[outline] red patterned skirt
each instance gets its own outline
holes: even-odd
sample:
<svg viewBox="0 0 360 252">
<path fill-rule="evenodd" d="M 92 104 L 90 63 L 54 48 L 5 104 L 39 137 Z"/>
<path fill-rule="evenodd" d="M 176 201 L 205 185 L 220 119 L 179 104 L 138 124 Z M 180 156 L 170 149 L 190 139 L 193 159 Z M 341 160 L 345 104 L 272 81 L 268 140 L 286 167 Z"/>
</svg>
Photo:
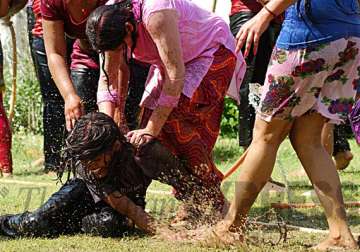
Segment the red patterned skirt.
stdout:
<svg viewBox="0 0 360 252">
<path fill-rule="evenodd" d="M 223 175 L 217 168 L 213 162 L 211 153 L 219 134 L 221 118 L 224 106 L 224 98 L 232 78 L 236 63 L 236 58 L 231 51 L 221 46 L 214 55 L 214 60 L 208 72 L 205 76 L 191 99 L 182 94 L 177 107 L 171 113 L 162 129 L 158 139 L 176 155 L 181 159 L 186 161 L 188 170 L 202 180 L 205 185 L 214 188 L 220 198 L 219 200 L 223 201 L 223 196 L 221 192 L 220 187 Z M 152 110 L 145 108 L 141 121 L 141 127 L 145 127 L 151 115 Z"/>
</svg>

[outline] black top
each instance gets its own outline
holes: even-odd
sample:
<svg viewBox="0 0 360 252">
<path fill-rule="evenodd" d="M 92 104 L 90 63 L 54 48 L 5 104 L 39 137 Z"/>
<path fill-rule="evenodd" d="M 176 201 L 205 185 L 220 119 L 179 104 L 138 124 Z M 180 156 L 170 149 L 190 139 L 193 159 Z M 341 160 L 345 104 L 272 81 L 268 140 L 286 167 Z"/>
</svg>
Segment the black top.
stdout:
<svg viewBox="0 0 360 252">
<path fill-rule="evenodd" d="M 128 197 L 136 204 L 145 207 L 145 199 L 146 191 L 151 182 L 151 178 L 147 177 L 139 166 L 135 162 L 133 148 L 128 146 L 126 150 L 114 154 L 116 158 L 113 161 L 108 170 L 107 176 L 101 179 L 97 179 L 91 174 L 86 173 L 83 165 L 79 164 L 76 170 L 77 176 L 84 180 L 93 196 L 96 203 L 116 191 Z"/>
</svg>

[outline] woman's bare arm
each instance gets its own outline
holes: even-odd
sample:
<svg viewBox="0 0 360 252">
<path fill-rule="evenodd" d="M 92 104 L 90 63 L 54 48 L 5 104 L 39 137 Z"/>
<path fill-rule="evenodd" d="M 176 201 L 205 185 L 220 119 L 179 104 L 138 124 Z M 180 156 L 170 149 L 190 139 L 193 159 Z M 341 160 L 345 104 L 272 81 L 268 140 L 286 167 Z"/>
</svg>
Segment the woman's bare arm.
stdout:
<svg viewBox="0 0 360 252">
<path fill-rule="evenodd" d="M 66 47 L 64 27 L 63 21 L 55 21 L 43 20 L 42 23 L 44 34 L 45 47 L 48 61 L 49 68 L 55 83 L 59 90 L 65 102 L 65 112 L 66 126 L 68 130 L 72 129 L 76 120 L 83 114 L 81 102 L 79 97 L 76 92 L 70 77 L 69 68 L 66 62 Z"/>
<path fill-rule="evenodd" d="M 105 200 L 109 205 L 121 214 L 125 215 L 131 219 L 139 228 L 146 232 L 150 234 L 156 234 L 156 229 L 155 220 L 148 214 L 142 208 L 131 201 L 127 196 L 123 195 L 118 192 L 114 192 L 108 196 Z"/>
<path fill-rule="evenodd" d="M 247 57 L 250 51 L 252 44 L 253 46 L 253 50 L 254 54 L 256 54 L 260 38 L 263 32 L 267 29 L 269 25 L 271 20 L 276 16 L 282 13 L 292 4 L 296 2 L 296 0 L 272 0 L 265 4 L 260 12 L 242 26 L 238 33 L 236 37 L 237 41 L 236 51 L 239 51 L 245 46 L 244 56 Z"/>
<path fill-rule="evenodd" d="M 127 132 L 126 127 L 125 108 L 125 104 L 127 96 L 128 89 L 129 73 L 129 69 L 125 59 L 124 58 L 124 47 L 120 47 L 116 50 L 112 51 L 108 51 L 104 52 L 105 58 L 104 70 L 102 66 L 103 62 L 102 56 L 100 54 L 100 76 L 98 88 L 98 92 L 101 92 L 111 90 L 117 90 L 119 98 L 118 111 L 118 115 L 117 122 L 120 127 Z M 99 103 L 99 111 L 107 114 L 112 117 L 114 117 L 115 107 L 115 103 L 108 101 Z M 105 71 L 109 79 L 109 81 L 106 76 Z"/>
<path fill-rule="evenodd" d="M 150 17 L 147 26 L 148 31 L 156 45 L 164 67 L 166 71 L 165 76 L 165 80 L 163 84 L 162 93 L 169 97 L 180 97 L 182 92 L 184 83 L 185 67 L 182 54 L 180 36 L 178 29 L 177 13 L 173 10 L 163 10 L 154 13 Z M 173 109 L 173 107 L 160 104 L 153 112 L 145 129 L 130 132 L 130 138 L 131 136 L 130 143 L 141 144 L 142 142 L 141 137 L 146 133 L 157 136 L 160 132 L 169 115 Z"/>
</svg>

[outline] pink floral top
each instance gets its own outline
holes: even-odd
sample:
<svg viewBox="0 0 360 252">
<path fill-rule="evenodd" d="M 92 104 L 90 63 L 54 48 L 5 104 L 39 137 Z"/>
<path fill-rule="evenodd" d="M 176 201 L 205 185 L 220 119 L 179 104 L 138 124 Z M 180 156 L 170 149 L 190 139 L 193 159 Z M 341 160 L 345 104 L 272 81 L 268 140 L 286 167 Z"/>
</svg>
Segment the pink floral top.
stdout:
<svg viewBox="0 0 360 252">
<path fill-rule="evenodd" d="M 235 40 L 230 30 L 228 25 L 221 17 L 203 9 L 188 0 L 132 0 L 135 17 L 139 21 L 138 28 L 138 35 L 136 47 L 133 53 L 134 58 L 152 65 L 148 77 L 141 105 L 153 109 L 157 106 L 157 100 L 162 89 L 162 82 L 164 78 L 164 68 L 156 46 L 149 34 L 146 28 L 150 16 L 155 12 L 167 9 L 175 10 L 178 17 L 178 27 L 181 41 L 183 57 L 185 64 L 185 77 L 183 93 L 187 97 L 191 98 L 193 94 L 210 68 L 214 58 L 214 54 L 222 44 L 235 54 Z M 239 89 L 246 67 L 243 57 L 240 52 L 238 56 L 237 73 L 235 74 L 228 93 L 231 97 L 239 101 Z"/>
</svg>

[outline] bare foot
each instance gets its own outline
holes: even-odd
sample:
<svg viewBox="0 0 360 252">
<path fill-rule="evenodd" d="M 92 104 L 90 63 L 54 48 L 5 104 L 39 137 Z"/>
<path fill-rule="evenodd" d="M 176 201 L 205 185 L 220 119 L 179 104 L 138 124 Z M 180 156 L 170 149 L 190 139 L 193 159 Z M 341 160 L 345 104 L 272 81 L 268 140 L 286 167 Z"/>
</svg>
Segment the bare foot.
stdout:
<svg viewBox="0 0 360 252">
<path fill-rule="evenodd" d="M 337 170 L 343 170 L 348 167 L 348 166 L 353 158 L 353 153 L 352 155 L 351 151 L 342 151 L 344 152 L 339 152 L 335 155 L 334 160 L 335 158 L 335 163 Z"/>
<path fill-rule="evenodd" d="M 217 247 L 221 247 L 233 245 L 237 244 L 241 246 L 244 242 L 244 237 L 241 232 L 234 232 L 230 231 L 231 223 L 224 220 L 220 222 L 214 227 L 203 227 L 201 231 L 196 233 L 201 234 L 196 237 L 193 237 L 193 239 L 198 241 L 202 244 L 206 246 Z"/>
<path fill-rule="evenodd" d="M 356 242 L 352 236 L 349 236 L 345 238 L 340 237 L 336 238 L 331 237 L 329 236 L 328 238 L 316 246 L 315 246 L 311 249 L 321 251 L 326 251 L 332 249 L 358 249 L 359 247 Z"/>
</svg>

